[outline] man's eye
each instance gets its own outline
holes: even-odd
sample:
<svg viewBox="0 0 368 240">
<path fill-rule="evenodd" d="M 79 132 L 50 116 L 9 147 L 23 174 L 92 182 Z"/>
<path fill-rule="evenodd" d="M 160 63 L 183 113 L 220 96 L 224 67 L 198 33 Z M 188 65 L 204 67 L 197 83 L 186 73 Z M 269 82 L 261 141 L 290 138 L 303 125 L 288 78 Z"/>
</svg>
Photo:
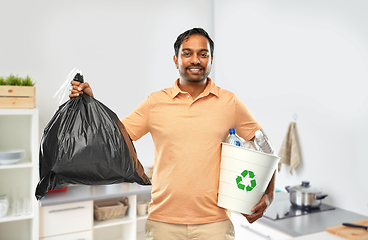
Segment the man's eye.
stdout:
<svg viewBox="0 0 368 240">
<path fill-rule="evenodd" d="M 200 55 L 203 57 L 208 57 L 210 55 L 207 53 L 205 53 Z"/>
<path fill-rule="evenodd" d="M 184 52 L 181 54 L 184 56 L 190 56 L 190 53 Z"/>
</svg>

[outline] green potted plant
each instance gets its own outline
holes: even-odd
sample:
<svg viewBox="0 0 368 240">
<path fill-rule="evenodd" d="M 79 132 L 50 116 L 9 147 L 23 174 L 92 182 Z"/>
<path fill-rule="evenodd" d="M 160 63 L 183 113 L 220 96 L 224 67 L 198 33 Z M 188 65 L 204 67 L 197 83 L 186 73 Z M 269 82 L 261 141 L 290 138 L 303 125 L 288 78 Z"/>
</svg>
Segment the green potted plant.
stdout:
<svg viewBox="0 0 368 240">
<path fill-rule="evenodd" d="M 35 82 L 28 76 L 23 78 L 16 75 L 11 74 L 6 77 L 0 77 L 0 108 L 35 108 Z"/>
</svg>

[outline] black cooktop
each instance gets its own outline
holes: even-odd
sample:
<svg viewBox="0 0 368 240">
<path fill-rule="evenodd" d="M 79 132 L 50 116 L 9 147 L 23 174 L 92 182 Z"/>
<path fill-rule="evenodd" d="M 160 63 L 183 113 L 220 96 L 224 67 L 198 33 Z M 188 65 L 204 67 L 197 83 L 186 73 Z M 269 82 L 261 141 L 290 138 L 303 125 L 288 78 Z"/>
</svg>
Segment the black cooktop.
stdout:
<svg viewBox="0 0 368 240">
<path fill-rule="evenodd" d="M 264 214 L 264 218 L 265 217 L 272 220 L 278 220 L 287 218 L 300 216 L 329 210 L 333 210 L 336 208 L 335 207 L 322 203 L 319 208 L 307 209 L 303 209 L 292 206 L 289 200 L 282 200 L 278 201 L 274 201 L 266 211 Z"/>
</svg>

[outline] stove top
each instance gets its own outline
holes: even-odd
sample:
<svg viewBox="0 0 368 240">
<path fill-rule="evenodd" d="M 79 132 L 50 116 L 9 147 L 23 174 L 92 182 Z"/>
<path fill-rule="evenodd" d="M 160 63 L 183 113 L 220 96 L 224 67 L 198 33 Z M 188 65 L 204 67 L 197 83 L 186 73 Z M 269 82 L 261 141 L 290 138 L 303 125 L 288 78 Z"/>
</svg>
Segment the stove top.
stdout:
<svg viewBox="0 0 368 240">
<path fill-rule="evenodd" d="M 309 209 L 302 209 L 292 206 L 289 200 L 282 200 L 278 201 L 274 201 L 266 211 L 264 214 L 264 218 L 265 217 L 272 220 L 278 220 L 287 218 L 300 216 L 329 210 L 333 210 L 336 208 L 335 207 L 322 203 L 319 208 Z"/>
</svg>

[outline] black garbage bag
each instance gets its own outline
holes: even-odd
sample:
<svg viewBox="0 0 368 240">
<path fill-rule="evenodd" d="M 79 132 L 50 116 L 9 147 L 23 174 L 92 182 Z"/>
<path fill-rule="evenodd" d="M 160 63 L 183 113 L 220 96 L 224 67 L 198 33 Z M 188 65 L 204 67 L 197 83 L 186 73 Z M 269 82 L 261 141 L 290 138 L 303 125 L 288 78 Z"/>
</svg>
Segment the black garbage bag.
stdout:
<svg viewBox="0 0 368 240">
<path fill-rule="evenodd" d="M 103 104 L 94 98 L 85 94 L 83 94 L 78 97 L 72 98 L 60 106 L 44 130 L 40 145 L 39 160 L 39 168 L 40 180 L 36 189 L 35 195 L 38 201 L 46 194 L 48 190 L 54 190 L 62 188 L 71 184 L 94 185 L 103 185 L 127 182 L 136 182 L 142 185 L 149 185 L 152 184 L 145 174 L 142 166 L 138 159 L 134 146 L 124 126 L 115 113 L 108 108 Z M 74 80 L 79 80 L 83 83 L 83 77 L 77 74 Z"/>
</svg>

